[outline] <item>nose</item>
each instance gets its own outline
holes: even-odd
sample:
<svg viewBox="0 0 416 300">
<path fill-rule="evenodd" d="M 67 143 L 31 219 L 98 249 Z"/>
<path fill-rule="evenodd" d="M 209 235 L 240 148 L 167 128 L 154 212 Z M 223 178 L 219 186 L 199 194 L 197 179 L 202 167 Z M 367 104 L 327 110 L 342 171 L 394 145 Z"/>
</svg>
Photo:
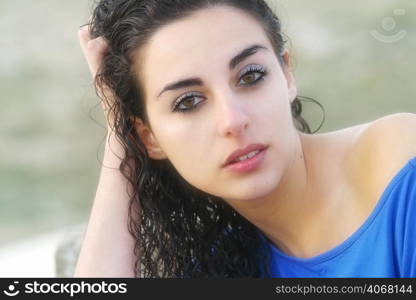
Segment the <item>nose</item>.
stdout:
<svg viewBox="0 0 416 300">
<path fill-rule="evenodd" d="M 218 105 L 217 116 L 217 124 L 218 132 L 221 136 L 226 137 L 239 136 L 245 132 L 248 127 L 249 123 L 249 117 L 245 106 L 242 100 L 234 96 L 229 93 L 227 97 L 222 97 L 217 101 Z"/>
</svg>

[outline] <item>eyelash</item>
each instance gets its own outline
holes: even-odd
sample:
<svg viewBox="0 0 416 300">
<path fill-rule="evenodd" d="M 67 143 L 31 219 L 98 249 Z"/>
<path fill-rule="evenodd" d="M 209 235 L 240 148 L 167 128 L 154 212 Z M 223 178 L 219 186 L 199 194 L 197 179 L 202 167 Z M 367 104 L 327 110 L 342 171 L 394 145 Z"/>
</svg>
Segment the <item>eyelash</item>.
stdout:
<svg viewBox="0 0 416 300">
<path fill-rule="evenodd" d="M 257 84 L 261 81 L 264 80 L 265 77 L 268 73 L 266 69 L 262 66 L 258 65 L 248 65 L 241 73 L 243 74 L 241 74 L 239 82 L 240 82 L 243 77 L 252 73 L 259 73 L 260 75 L 261 76 L 252 83 L 246 84 L 242 84 L 242 85 L 247 87 L 253 86 Z M 199 106 L 199 104 L 203 102 L 203 100 L 202 100 L 192 108 L 188 109 L 179 109 L 179 107 L 183 101 L 194 97 L 203 98 L 199 93 L 195 92 L 189 92 L 180 97 L 175 101 L 174 102 L 172 106 L 172 112 L 188 113 L 196 110 Z"/>
</svg>

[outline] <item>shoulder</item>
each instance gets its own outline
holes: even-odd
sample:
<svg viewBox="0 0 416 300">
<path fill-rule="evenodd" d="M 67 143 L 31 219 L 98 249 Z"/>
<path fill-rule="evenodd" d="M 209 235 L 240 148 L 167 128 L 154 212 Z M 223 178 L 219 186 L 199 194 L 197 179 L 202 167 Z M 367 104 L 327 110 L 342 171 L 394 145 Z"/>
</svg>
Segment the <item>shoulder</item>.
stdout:
<svg viewBox="0 0 416 300">
<path fill-rule="evenodd" d="M 377 200 L 388 184 L 406 163 L 412 158 L 416 156 L 416 114 L 410 113 L 398 113 L 383 117 L 357 127 L 356 136 L 348 153 L 348 160 L 350 169 L 350 173 L 355 180 L 361 191 L 367 195 L 367 198 Z"/>
<path fill-rule="evenodd" d="M 416 156 L 416 114 L 410 113 L 397 113 L 380 118 L 370 123 L 363 132 L 359 142 L 365 144 L 367 153 L 368 159 L 372 157 L 380 162 L 382 162 L 387 166 L 402 165 L 412 158 Z"/>
</svg>

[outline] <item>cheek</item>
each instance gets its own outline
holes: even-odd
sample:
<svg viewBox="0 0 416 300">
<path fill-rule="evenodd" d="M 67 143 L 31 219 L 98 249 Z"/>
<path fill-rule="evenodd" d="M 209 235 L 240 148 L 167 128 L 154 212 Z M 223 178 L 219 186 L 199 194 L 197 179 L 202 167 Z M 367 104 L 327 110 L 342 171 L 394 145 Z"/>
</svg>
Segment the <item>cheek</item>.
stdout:
<svg viewBox="0 0 416 300">
<path fill-rule="evenodd" d="M 207 186 L 213 179 L 211 178 L 216 165 L 215 160 L 209 151 L 212 145 L 212 140 L 210 137 L 210 130 L 204 126 L 209 125 L 192 125 L 187 122 L 176 122 L 159 122 L 167 126 L 159 126 L 153 129 L 159 144 L 172 164 L 181 176 L 192 185 L 202 190 L 206 190 Z"/>
<path fill-rule="evenodd" d="M 266 134 L 284 134 L 289 130 L 292 125 L 292 119 L 290 103 L 287 86 L 283 82 L 279 83 L 276 79 L 272 81 L 268 82 L 266 88 L 264 89 L 256 96 L 257 100 L 253 102 L 250 110 L 252 113 L 253 122 L 252 126 L 257 130 L 264 130 Z"/>
</svg>

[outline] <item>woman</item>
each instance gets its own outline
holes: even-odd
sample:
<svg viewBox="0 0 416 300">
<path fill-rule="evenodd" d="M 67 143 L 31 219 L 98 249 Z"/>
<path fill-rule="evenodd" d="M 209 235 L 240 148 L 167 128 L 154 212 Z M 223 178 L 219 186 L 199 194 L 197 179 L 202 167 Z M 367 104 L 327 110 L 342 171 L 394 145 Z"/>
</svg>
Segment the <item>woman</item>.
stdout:
<svg viewBox="0 0 416 300">
<path fill-rule="evenodd" d="M 415 114 L 398 114 L 334 132 L 312 135 L 301 115 L 301 107 L 278 19 L 263 0 L 191 0 L 164 1 L 102 0 L 95 9 L 89 30 L 80 30 L 80 39 L 92 73 L 98 72 L 96 83 L 108 117 L 109 133 L 101 176 L 89 224 L 76 269 L 76 276 L 210 277 L 416 277 L 416 227 L 412 218 L 416 213 L 416 120 Z"/>
</svg>

